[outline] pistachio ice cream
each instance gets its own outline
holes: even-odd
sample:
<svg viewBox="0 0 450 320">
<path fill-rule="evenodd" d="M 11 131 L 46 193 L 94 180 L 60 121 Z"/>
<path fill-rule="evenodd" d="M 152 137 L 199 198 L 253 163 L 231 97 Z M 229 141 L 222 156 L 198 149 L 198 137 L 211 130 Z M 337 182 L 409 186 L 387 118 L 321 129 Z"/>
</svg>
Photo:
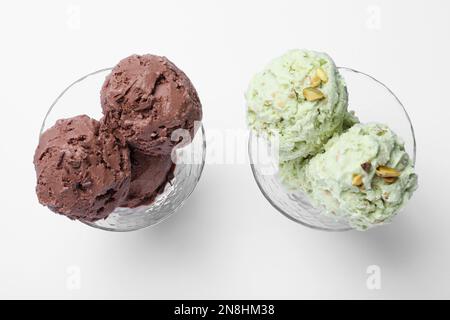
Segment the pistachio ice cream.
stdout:
<svg viewBox="0 0 450 320">
<path fill-rule="evenodd" d="M 298 183 L 298 187 L 308 195 L 313 204 L 324 208 L 327 214 L 333 216 L 346 219 L 353 228 L 364 230 L 390 221 L 409 199 L 417 187 L 417 177 L 414 171 L 412 160 L 406 152 L 403 143 L 399 137 L 385 125 L 379 124 L 356 124 L 346 132 L 330 140 L 325 147 L 325 152 L 317 155 L 303 166 L 290 166 L 283 169 L 284 175 L 293 177 L 290 184 Z"/>
<path fill-rule="evenodd" d="M 347 112 L 347 90 L 344 82 L 331 58 L 326 53 L 304 50 L 292 50 L 268 63 L 265 69 L 255 75 L 251 81 L 246 95 L 247 107 L 247 116 L 249 127 L 258 133 L 278 138 L 279 148 L 279 160 L 284 161 L 296 159 L 303 160 L 320 152 L 323 146 L 334 134 L 342 132 L 344 121 L 354 121 L 352 115 Z"/>
<path fill-rule="evenodd" d="M 347 88 L 333 61 L 327 54 L 308 50 L 291 50 L 269 63 L 265 69 L 255 75 L 251 81 L 246 94 L 248 124 L 252 130 L 278 144 L 278 161 L 279 165 L 278 178 L 288 191 L 301 191 L 307 195 L 313 205 L 323 209 L 324 214 L 346 222 L 355 229 L 364 230 L 390 221 L 405 204 L 417 187 L 417 177 L 414 171 L 412 160 L 406 152 L 402 140 L 384 124 L 360 124 L 354 113 L 347 110 L 348 104 Z"/>
</svg>

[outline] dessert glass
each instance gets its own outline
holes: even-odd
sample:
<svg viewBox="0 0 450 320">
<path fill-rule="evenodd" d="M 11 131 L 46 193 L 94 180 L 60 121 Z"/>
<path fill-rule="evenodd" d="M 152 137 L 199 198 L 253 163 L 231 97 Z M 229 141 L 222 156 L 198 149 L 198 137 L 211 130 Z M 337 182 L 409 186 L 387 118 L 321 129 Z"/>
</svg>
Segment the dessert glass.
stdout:
<svg viewBox="0 0 450 320">
<path fill-rule="evenodd" d="M 109 231 L 132 231 L 154 225 L 166 219 L 180 208 L 194 190 L 201 176 L 205 162 L 206 146 L 204 128 L 200 125 L 191 143 L 175 149 L 177 161 L 173 179 L 167 183 L 163 192 L 157 196 L 152 204 L 135 208 L 118 208 L 105 219 L 94 222 L 82 222 L 90 226 Z M 40 134 L 53 125 L 59 119 L 84 114 L 98 120 L 102 117 L 100 101 L 100 91 L 104 80 L 112 68 L 106 68 L 88 74 L 75 81 L 62 91 L 50 107 L 43 121 Z"/>
<path fill-rule="evenodd" d="M 309 201 L 306 195 L 300 191 L 293 191 L 286 189 L 280 181 L 277 173 L 278 169 L 278 163 L 276 154 L 277 150 L 272 146 L 271 142 L 251 131 L 249 137 L 248 148 L 252 172 L 258 186 L 265 197 L 271 204 L 275 208 L 286 217 L 296 222 L 311 228 L 329 231 L 346 231 L 352 229 L 346 221 L 331 217 L 322 213 L 323 209 L 314 207 Z M 347 67 L 338 67 L 339 71 L 346 81 L 349 98 L 348 111 L 354 110 L 361 123 L 378 122 L 388 125 L 405 143 L 405 148 L 415 165 L 416 153 L 416 144 L 413 126 L 405 107 L 393 92 L 384 84 L 368 74 Z"/>
</svg>

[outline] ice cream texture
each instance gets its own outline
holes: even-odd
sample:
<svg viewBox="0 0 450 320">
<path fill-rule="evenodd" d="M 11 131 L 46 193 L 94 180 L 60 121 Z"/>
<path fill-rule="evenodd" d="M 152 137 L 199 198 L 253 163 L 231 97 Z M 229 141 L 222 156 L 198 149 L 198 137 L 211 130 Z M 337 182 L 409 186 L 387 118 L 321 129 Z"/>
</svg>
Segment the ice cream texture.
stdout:
<svg viewBox="0 0 450 320">
<path fill-rule="evenodd" d="M 130 188 L 126 199 L 121 203 L 121 207 L 127 207 L 132 208 L 151 204 L 160 193 L 163 192 L 166 185 L 173 177 L 175 168 L 175 164 L 172 160 L 171 155 L 155 156 L 150 156 L 142 153 L 136 150 L 132 150 L 130 155 L 131 161 L 131 172 L 132 172 Z"/>
<path fill-rule="evenodd" d="M 304 50 L 291 50 L 269 63 L 265 69 L 254 76 L 245 95 L 247 104 L 247 118 L 249 127 L 258 133 L 278 138 L 280 161 L 297 159 L 301 161 L 315 155 L 322 150 L 325 143 L 335 134 L 342 132 L 345 123 L 352 125 L 357 121 L 352 114 L 347 111 L 347 90 L 344 82 L 331 58 L 326 53 Z"/>
<path fill-rule="evenodd" d="M 177 130 L 187 130 L 191 137 L 195 135 L 196 123 L 202 119 L 202 107 L 196 91 L 186 74 L 165 57 L 147 54 L 148 55 L 132 55 L 120 61 L 105 80 L 101 92 L 101 101 L 105 122 L 110 129 L 114 130 L 115 134 L 122 137 L 131 147 L 145 154 L 156 156 L 170 154 L 173 147 L 180 142 L 176 138 L 184 135 L 171 136 Z"/>
<path fill-rule="evenodd" d="M 66 119 L 58 120 L 55 125 L 44 132 L 41 136 L 34 158 L 37 180 L 36 192 L 40 203 L 48 207 L 55 212 L 66 216 L 72 219 L 77 219 L 91 222 L 105 218 L 125 199 L 128 193 L 131 179 L 131 172 L 128 148 L 118 142 L 110 133 L 101 131 L 99 122 L 84 115 Z"/>
<path fill-rule="evenodd" d="M 417 176 L 414 172 L 412 160 L 404 149 L 404 145 L 400 138 L 384 124 L 356 124 L 346 132 L 330 140 L 325 147 L 325 152 L 317 155 L 305 164 L 296 166 L 286 166 L 281 169 L 283 175 L 293 177 L 288 183 L 298 186 L 307 194 L 314 205 L 323 207 L 328 215 L 343 218 L 354 228 L 363 230 L 389 222 L 405 204 L 410 198 L 417 187 Z"/>
</svg>

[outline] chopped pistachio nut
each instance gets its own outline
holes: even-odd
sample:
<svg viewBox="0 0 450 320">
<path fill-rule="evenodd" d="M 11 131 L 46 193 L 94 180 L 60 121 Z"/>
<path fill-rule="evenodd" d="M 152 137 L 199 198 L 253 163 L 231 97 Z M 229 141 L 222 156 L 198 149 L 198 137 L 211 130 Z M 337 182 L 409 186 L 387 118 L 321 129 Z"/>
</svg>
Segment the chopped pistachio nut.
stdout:
<svg viewBox="0 0 450 320">
<path fill-rule="evenodd" d="M 314 88 L 320 86 L 321 82 L 321 79 L 316 75 L 315 75 L 310 78 L 310 86 Z"/>
<path fill-rule="evenodd" d="M 321 81 L 325 83 L 328 81 L 328 77 L 326 73 L 323 69 L 319 67 L 316 71 L 316 75 L 320 78 Z"/>
<path fill-rule="evenodd" d="M 400 176 L 400 172 L 393 168 L 392 168 L 385 166 L 379 166 L 376 170 L 376 175 L 383 178 L 389 178 L 393 177 L 395 178 Z"/>
<path fill-rule="evenodd" d="M 386 184 L 391 184 L 396 182 L 397 181 L 397 177 L 387 177 L 383 178 L 383 179 Z"/>
<path fill-rule="evenodd" d="M 354 174 L 352 180 L 352 185 L 355 186 L 362 186 L 363 182 L 362 180 L 362 176 L 358 174 Z"/>
<path fill-rule="evenodd" d="M 308 87 L 304 89 L 303 90 L 303 95 L 307 101 L 315 101 L 323 99 L 325 97 L 323 93 L 318 89 L 316 88 Z"/>
</svg>

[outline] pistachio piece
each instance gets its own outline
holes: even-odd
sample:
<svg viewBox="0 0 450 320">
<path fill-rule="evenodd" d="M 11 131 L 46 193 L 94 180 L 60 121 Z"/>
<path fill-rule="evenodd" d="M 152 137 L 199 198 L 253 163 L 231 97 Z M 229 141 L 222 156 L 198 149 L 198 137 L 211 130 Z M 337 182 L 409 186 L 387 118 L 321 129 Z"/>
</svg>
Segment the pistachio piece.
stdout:
<svg viewBox="0 0 450 320">
<path fill-rule="evenodd" d="M 324 98 L 324 94 L 318 89 L 316 88 L 308 87 L 304 89 L 303 90 L 303 95 L 307 101 L 316 101 Z"/>
<path fill-rule="evenodd" d="M 321 82 L 321 79 L 316 75 L 315 75 L 310 78 L 310 86 L 314 88 L 320 86 Z"/>
<path fill-rule="evenodd" d="M 325 71 L 320 67 L 316 69 L 316 75 L 319 77 L 322 82 L 326 83 L 328 81 L 328 77 Z"/>
<path fill-rule="evenodd" d="M 398 177 L 400 176 L 400 172 L 393 168 L 392 168 L 385 166 L 379 166 L 376 170 L 376 175 L 380 177 L 387 178 L 394 177 Z"/>
<path fill-rule="evenodd" d="M 384 177 L 383 179 L 386 184 L 392 184 L 396 182 L 397 181 L 397 177 Z"/>
<path fill-rule="evenodd" d="M 354 174 L 352 180 L 352 185 L 355 186 L 362 186 L 363 182 L 362 180 L 362 176 L 358 174 Z"/>
<path fill-rule="evenodd" d="M 370 162 L 368 161 L 366 162 L 362 164 L 361 163 L 361 167 L 365 172 L 369 173 L 371 169 L 372 166 Z"/>
</svg>

